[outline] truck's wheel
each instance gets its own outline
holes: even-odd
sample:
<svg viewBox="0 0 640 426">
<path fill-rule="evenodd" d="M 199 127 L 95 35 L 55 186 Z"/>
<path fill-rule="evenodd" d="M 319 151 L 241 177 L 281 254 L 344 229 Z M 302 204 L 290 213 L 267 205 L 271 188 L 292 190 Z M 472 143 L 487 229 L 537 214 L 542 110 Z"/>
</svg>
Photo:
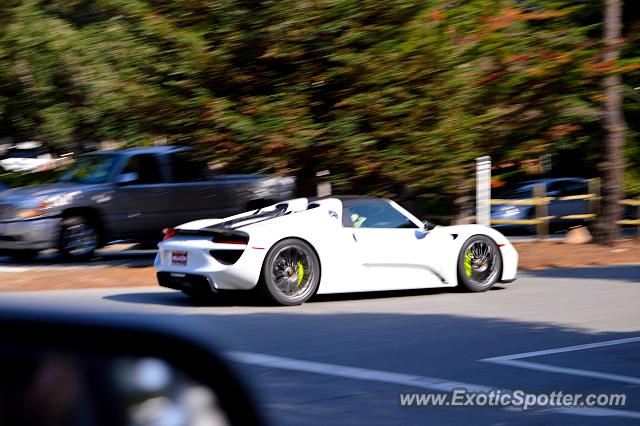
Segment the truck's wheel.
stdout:
<svg viewBox="0 0 640 426">
<path fill-rule="evenodd" d="M 98 233 L 95 224 L 83 216 L 71 216 L 64 219 L 62 223 L 59 240 L 59 252 L 65 259 L 73 261 L 81 260 L 85 260 L 91 257 L 98 245 Z"/>
</svg>

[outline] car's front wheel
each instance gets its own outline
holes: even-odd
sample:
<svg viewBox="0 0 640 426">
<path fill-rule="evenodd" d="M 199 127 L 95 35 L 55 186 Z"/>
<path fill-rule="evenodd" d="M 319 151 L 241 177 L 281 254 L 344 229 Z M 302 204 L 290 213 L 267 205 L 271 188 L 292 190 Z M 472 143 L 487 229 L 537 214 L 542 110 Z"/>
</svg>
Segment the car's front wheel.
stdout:
<svg viewBox="0 0 640 426">
<path fill-rule="evenodd" d="M 458 275 L 460 283 L 465 289 L 474 292 L 481 292 L 489 289 L 498 281 L 502 266 L 502 260 L 498 246 L 493 239 L 484 235 L 475 235 L 467 240 L 461 249 L 458 260 Z"/>
<path fill-rule="evenodd" d="M 85 260 L 91 257 L 98 246 L 99 241 L 97 228 L 93 222 L 82 216 L 73 216 L 63 219 L 59 239 L 59 252 L 65 259 L 73 261 L 78 260 Z"/>
<path fill-rule="evenodd" d="M 290 238 L 281 241 L 274 245 L 266 256 L 262 270 L 260 287 L 265 294 L 278 304 L 285 305 L 298 305 L 303 303 L 314 294 L 319 284 L 320 276 L 320 262 L 317 255 L 311 246 L 305 242 L 297 239 Z"/>
</svg>

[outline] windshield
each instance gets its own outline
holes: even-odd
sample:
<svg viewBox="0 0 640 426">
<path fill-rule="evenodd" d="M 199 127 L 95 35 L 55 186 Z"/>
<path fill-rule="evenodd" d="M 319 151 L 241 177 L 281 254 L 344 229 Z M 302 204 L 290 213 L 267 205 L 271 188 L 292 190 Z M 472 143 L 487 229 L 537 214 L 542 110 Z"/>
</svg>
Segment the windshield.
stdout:
<svg viewBox="0 0 640 426">
<path fill-rule="evenodd" d="M 107 154 L 100 154 L 94 155 L 83 156 L 77 159 L 61 177 L 59 182 L 92 183 L 106 183 L 117 160 L 117 155 Z"/>
<path fill-rule="evenodd" d="M 22 158 L 37 159 L 40 154 L 39 150 L 33 149 L 22 149 L 12 148 L 5 153 L 3 157 L 4 159 L 13 158 Z"/>
<path fill-rule="evenodd" d="M 529 185 L 525 187 L 523 187 L 512 189 L 508 189 L 501 191 L 496 192 L 496 198 L 501 199 L 526 199 L 532 197 L 532 189 Z"/>
</svg>

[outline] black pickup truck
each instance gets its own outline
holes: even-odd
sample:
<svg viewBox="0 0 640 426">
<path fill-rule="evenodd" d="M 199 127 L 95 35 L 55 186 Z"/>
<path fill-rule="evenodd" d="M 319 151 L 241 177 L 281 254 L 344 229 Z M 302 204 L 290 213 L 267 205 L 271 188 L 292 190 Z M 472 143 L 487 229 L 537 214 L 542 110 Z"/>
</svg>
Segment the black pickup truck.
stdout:
<svg viewBox="0 0 640 426">
<path fill-rule="evenodd" d="M 205 163 L 192 156 L 188 148 L 166 146 L 97 152 L 80 156 L 55 184 L 11 189 L 0 192 L 0 253 L 23 258 L 33 257 L 40 250 L 57 248 L 63 256 L 72 259 L 87 258 L 99 247 L 118 240 L 137 241 L 157 241 L 161 236 L 162 229 L 197 219 L 222 217 L 271 204 L 283 199 L 292 198 L 295 184 L 293 178 L 255 174 L 241 175 L 212 175 Z"/>
</svg>

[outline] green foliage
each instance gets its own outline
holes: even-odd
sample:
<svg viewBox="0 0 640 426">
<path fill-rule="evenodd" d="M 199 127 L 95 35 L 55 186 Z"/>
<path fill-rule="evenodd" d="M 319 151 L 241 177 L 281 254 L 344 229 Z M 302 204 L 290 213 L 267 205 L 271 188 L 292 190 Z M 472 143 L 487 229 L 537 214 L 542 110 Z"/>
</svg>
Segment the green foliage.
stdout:
<svg viewBox="0 0 640 426">
<path fill-rule="evenodd" d="M 55 182 L 59 176 L 59 171 L 53 170 L 48 170 L 46 171 L 42 171 L 30 173 L 16 173 L 18 172 L 0 174 L 0 182 L 10 188 L 37 185 Z"/>
<path fill-rule="evenodd" d="M 38 139 L 61 151 L 82 151 L 89 143 L 115 139 L 134 146 L 162 136 L 172 143 L 193 145 L 207 158 L 236 171 L 295 173 L 306 179 L 317 169 L 330 168 L 335 186 L 342 191 L 386 194 L 401 186 L 421 191 L 444 191 L 452 196 L 461 180 L 471 180 L 474 157 L 490 154 L 496 163 L 536 158 L 543 153 L 573 159 L 570 171 L 594 176 L 602 156 L 600 118 L 601 78 L 609 72 L 623 72 L 630 94 L 625 106 L 631 128 L 627 149 L 630 167 L 640 165 L 638 142 L 640 98 L 631 88 L 640 86 L 638 16 L 629 13 L 624 57 L 619 64 L 602 64 L 600 38 L 601 3 L 564 0 L 379 1 L 331 0 L 304 2 L 297 0 L 254 0 L 205 2 L 192 0 L 4 0 L 0 6 L 0 137 L 15 141 Z"/>
</svg>

